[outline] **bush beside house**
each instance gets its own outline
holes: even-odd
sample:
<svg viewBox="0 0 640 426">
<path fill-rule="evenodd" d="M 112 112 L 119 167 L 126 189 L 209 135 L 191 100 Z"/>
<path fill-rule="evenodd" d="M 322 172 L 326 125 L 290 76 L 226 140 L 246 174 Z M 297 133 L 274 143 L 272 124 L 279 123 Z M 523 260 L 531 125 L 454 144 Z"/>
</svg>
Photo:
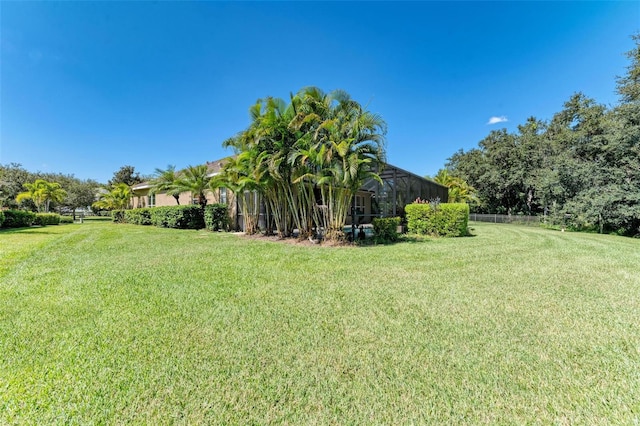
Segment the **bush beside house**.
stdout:
<svg viewBox="0 0 640 426">
<path fill-rule="evenodd" d="M 205 206 L 204 213 L 204 217 L 205 225 L 206 229 L 213 231 L 226 230 L 228 229 L 230 220 L 229 219 L 229 214 L 227 205 L 225 204 L 215 203 L 217 204 L 210 204 Z"/>
<path fill-rule="evenodd" d="M 112 221 L 115 223 L 126 223 L 125 212 L 125 210 L 112 210 L 111 213 Z"/>
<path fill-rule="evenodd" d="M 136 208 L 138 209 L 126 210 L 124 212 L 124 222 L 137 225 L 152 225 L 151 212 L 152 208 Z"/>
<path fill-rule="evenodd" d="M 183 229 L 201 229 L 205 228 L 204 216 L 202 207 L 197 205 L 178 205 L 180 206 L 156 207 L 151 209 L 151 224 L 159 227 Z"/>
<path fill-rule="evenodd" d="M 394 242 L 398 240 L 398 228 L 401 224 L 401 217 L 391 217 L 389 218 L 374 218 L 372 223 L 374 230 L 374 235 L 377 241 L 382 242 Z"/>
<path fill-rule="evenodd" d="M 229 221 L 228 209 L 226 204 L 212 204 L 206 206 L 204 210 L 198 205 L 182 205 L 132 209 L 130 210 L 116 210 L 112 211 L 112 217 L 114 222 L 119 223 L 126 223 L 138 225 L 153 225 L 158 227 L 182 229 L 201 229 L 205 228 L 214 231 L 228 229 Z"/>
<path fill-rule="evenodd" d="M 468 235 L 469 206 L 465 203 L 444 203 L 440 204 L 426 203 L 416 203 L 405 206 L 408 230 L 409 232 L 418 234 L 448 237 L 456 237 Z"/>
</svg>

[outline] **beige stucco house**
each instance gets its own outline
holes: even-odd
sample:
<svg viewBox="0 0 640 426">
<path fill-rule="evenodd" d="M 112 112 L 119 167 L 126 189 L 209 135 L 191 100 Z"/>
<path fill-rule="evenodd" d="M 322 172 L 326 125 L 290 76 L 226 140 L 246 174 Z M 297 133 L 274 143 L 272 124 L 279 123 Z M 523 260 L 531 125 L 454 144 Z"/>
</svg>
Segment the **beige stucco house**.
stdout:
<svg viewBox="0 0 640 426">
<path fill-rule="evenodd" d="M 356 216 L 356 223 L 361 224 L 371 223 L 373 217 L 383 217 L 404 216 L 404 206 L 419 198 L 425 200 L 438 199 L 442 202 L 446 202 L 448 197 L 448 189 L 444 186 L 387 163 L 382 171 L 378 173 L 382 179 L 382 183 L 372 179 L 366 181 L 355 196 Z M 147 182 L 132 186 L 133 198 L 133 208 L 144 207 L 169 206 L 177 205 L 176 199 L 172 196 L 164 193 L 150 194 L 151 185 Z M 242 217 L 235 194 L 226 188 L 219 188 L 207 193 L 207 203 L 223 203 L 229 205 L 230 222 L 233 229 L 242 229 Z M 220 173 L 225 159 L 222 159 L 207 163 L 209 176 L 212 177 Z M 179 204 L 184 205 L 196 203 L 188 192 L 179 194 Z M 261 206 L 260 223 L 264 225 L 265 207 Z M 351 224 L 351 217 L 347 217 L 347 225 Z"/>
</svg>

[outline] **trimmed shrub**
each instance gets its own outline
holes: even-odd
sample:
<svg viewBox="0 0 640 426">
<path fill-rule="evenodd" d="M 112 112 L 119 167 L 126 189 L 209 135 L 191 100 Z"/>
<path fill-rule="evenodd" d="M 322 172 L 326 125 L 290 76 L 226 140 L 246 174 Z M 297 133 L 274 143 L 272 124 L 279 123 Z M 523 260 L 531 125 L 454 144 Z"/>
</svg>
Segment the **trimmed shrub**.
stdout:
<svg viewBox="0 0 640 426">
<path fill-rule="evenodd" d="M 58 225 L 60 222 L 60 215 L 53 213 L 37 213 L 36 218 L 34 222 L 35 225 L 47 226 L 48 225 Z"/>
<path fill-rule="evenodd" d="M 211 204 L 205 206 L 204 213 L 204 220 L 206 229 L 213 231 L 223 230 L 227 231 L 229 224 L 229 219 L 228 208 L 226 204 Z"/>
<path fill-rule="evenodd" d="M 1 210 L 0 212 L 0 228 L 1 228 L 4 221 L 4 219 L 5 217 L 3 212 Z"/>
<path fill-rule="evenodd" d="M 394 242 L 398 240 L 398 234 L 397 229 L 401 224 L 401 217 L 392 217 L 390 218 L 374 218 L 372 224 L 373 222 L 374 233 L 376 240 L 380 242 Z"/>
<path fill-rule="evenodd" d="M 124 212 L 124 219 L 126 223 L 138 225 L 151 225 L 151 208 L 136 208 L 138 209 L 126 210 Z"/>
<path fill-rule="evenodd" d="M 29 227 L 35 222 L 36 218 L 36 214 L 32 212 L 28 211 L 18 210 L 5 210 L 4 213 L 4 221 L 2 225 L 5 228 L 12 228 Z"/>
<path fill-rule="evenodd" d="M 60 216 L 60 224 L 72 224 L 73 222 L 73 217 L 69 216 Z"/>
<path fill-rule="evenodd" d="M 205 228 L 203 209 L 198 205 L 177 205 L 179 206 L 157 207 L 151 209 L 151 223 L 157 227 L 184 229 L 201 229 Z"/>
<path fill-rule="evenodd" d="M 407 219 L 408 231 L 413 233 L 449 237 L 468 236 L 469 206 L 465 203 L 441 203 L 436 205 L 430 204 L 410 204 L 405 206 L 405 210 Z"/>
<path fill-rule="evenodd" d="M 115 223 L 126 223 L 125 214 L 125 210 L 112 210 L 111 213 L 112 221 Z"/>
</svg>

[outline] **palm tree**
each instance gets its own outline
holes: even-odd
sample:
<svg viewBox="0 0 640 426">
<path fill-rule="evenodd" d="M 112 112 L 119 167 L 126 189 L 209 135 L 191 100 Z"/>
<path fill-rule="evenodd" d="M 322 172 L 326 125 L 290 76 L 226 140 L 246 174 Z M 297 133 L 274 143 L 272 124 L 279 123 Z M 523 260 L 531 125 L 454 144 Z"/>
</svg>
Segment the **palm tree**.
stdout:
<svg viewBox="0 0 640 426">
<path fill-rule="evenodd" d="M 43 210 L 48 213 L 51 201 L 58 203 L 62 202 L 66 196 L 66 192 L 61 187 L 61 185 L 55 182 L 49 182 L 38 178 L 33 184 L 25 183 L 24 187 L 28 190 L 17 195 L 16 201 L 19 202 L 25 199 L 32 199 L 39 211 Z"/>
<path fill-rule="evenodd" d="M 386 124 L 381 117 L 366 110 L 358 103 L 352 100 L 345 91 L 333 91 L 329 95 L 313 98 L 313 111 L 304 121 L 317 120 L 313 133 L 311 151 L 316 173 L 317 184 L 321 189 L 327 210 L 329 238 L 338 238 L 342 232 L 349 208 L 349 204 L 353 203 L 355 195 L 365 180 L 369 178 L 380 179 L 376 171 L 384 164 Z"/>
<path fill-rule="evenodd" d="M 440 169 L 433 180 L 438 183 L 447 187 L 448 187 L 448 202 L 453 203 L 464 203 L 472 201 L 476 199 L 474 193 L 475 189 L 462 179 L 451 175 L 447 169 Z"/>
<path fill-rule="evenodd" d="M 207 202 L 206 193 L 210 188 L 211 177 L 209 173 L 206 165 L 191 166 L 191 165 L 184 169 L 179 177 L 175 182 L 175 189 L 178 193 L 185 192 L 190 192 L 193 199 L 197 199 L 197 203 L 202 207 L 206 206 Z"/>
<path fill-rule="evenodd" d="M 235 193 L 237 198 L 243 219 L 243 224 L 244 232 L 248 234 L 254 234 L 258 231 L 259 201 L 260 177 L 256 175 L 255 160 L 253 157 L 255 151 L 246 150 L 234 157 L 229 158 L 225 163 L 221 174 L 217 176 L 214 181 L 214 185 L 225 187 L 229 189 Z M 230 140 L 224 143 L 232 143 Z"/>
<path fill-rule="evenodd" d="M 176 172 L 174 165 L 168 165 L 167 169 L 163 170 L 158 168 L 155 169 L 154 177 L 151 181 L 152 188 L 150 192 L 153 194 L 163 192 L 174 197 L 178 205 L 180 204 L 179 200 L 179 196 L 181 192 L 180 188 L 177 187 L 177 182 L 180 178 L 180 174 Z"/>
<path fill-rule="evenodd" d="M 132 193 L 131 188 L 125 183 L 120 183 L 113 186 L 111 190 L 100 195 L 100 199 L 92 204 L 93 208 L 106 210 L 123 210 L 129 207 Z"/>
</svg>

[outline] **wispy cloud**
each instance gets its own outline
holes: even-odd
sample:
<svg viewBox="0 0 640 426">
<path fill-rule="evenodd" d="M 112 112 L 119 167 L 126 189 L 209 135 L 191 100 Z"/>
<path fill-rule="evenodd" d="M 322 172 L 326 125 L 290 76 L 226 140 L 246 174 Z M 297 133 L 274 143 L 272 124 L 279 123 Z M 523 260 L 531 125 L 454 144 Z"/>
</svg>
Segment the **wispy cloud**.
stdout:
<svg viewBox="0 0 640 426">
<path fill-rule="evenodd" d="M 505 122 L 509 121 L 508 120 L 506 116 L 492 116 L 486 124 L 489 125 Z"/>
</svg>

